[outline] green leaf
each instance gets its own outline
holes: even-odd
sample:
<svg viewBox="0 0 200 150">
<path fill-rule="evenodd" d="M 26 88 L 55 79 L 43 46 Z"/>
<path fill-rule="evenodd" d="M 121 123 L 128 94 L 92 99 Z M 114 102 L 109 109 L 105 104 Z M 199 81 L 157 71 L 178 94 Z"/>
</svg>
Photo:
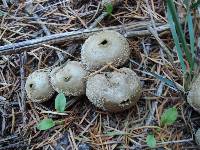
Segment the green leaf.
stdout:
<svg viewBox="0 0 200 150">
<path fill-rule="evenodd" d="M 110 16 L 112 13 L 113 9 L 113 5 L 109 3 L 109 4 L 106 5 L 106 11 Z"/>
<path fill-rule="evenodd" d="M 178 116 L 178 112 L 176 108 L 174 107 L 166 109 L 162 115 L 161 116 L 161 123 L 162 127 L 164 125 L 172 125 L 176 120 Z"/>
<path fill-rule="evenodd" d="M 55 102 L 55 108 L 57 112 L 62 112 L 60 113 L 64 112 L 66 105 L 66 98 L 64 94 L 63 93 L 59 93 L 56 97 Z"/>
<path fill-rule="evenodd" d="M 146 142 L 149 147 L 151 148 L 155 148 L 156 146 L 156 140 L 153 134 L 148 134 L 147 139 L 146 137 Z"/>
<path fill-rule="evenodd" d="M 43 119 L 37 126 L 38 130 L 46 130 L 55 126 L 55 122 L 51 119 Z"/>
</svg>

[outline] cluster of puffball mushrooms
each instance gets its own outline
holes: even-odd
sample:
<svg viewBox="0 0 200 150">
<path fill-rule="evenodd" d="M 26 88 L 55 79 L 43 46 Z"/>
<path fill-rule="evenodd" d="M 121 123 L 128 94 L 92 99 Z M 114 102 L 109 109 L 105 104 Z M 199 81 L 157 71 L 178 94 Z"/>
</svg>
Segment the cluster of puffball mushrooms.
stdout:
<svg viewBox="0 0 200 150">
<path fill-rule="evenodd" d="M 37 70 L 28 76 L 25 87 L 27 94 L 28 98 L 35 102 L 42 102 L 46 101 L 52 97 L 55 92 L 63 92 L 67 96 L 80 96 L 85 94 L 92 103 L 99 108 L 113 112 L 122 111 L 131 107 L 138 101 L 141 94 L 141 87 L 139 78 L 133 70 L 124 67 L 119 69 L 115 69 L 111 71 L 107 70 L 103 72 L 98 72 L 99 69 L 110 63 L 115 67 L 120 67 L 128 60 L 130 56 L 130 52 L 129 45 L 125 37 L 115 31 L 111 31 L 107 30 L 95 34 L 89 37 L 85 42 L 82 47 L 81 52 L 81 62 L 75 61 L 69 61 L 61 66 L 53 68 L 52 70 L 48 69 L 43 69 Z M 200 99 L 199 101 L 200 94 L 199 92 L 200 76 L 199 76 L 192 86 L 187 98 L 188 102 L 196 111 L 200 112 Z M 99 73 L 90 73 L 94 71 Z"/>
<path fill-rule="evenodd" d="M 51 69 L 43 69 L 37 70 L 28 76 L 25 86 L 28 98 L 34 102 L 43 102 L 48 100 L 54 95 L 55 91 L 59 93 L 62 92 L 67 96 L 81 96 L 86 94 L 89 100 L 97 107 L 103 110 L 114 112 L 122 111 L 131 107 L 138 101 L 141 94 L 141 84 L 139 78 L 133 70 L 124 67 L 117 69 L 114 67 L 120 67 L 129 59 L 130 55 L 130 51 L 129 44 L 125 37 L 115 31 L 106 30 L 95 34 L 89 37 L 85 42 L 82 47 L 81 52 L 81 61 L 68 61 L 64 64 L 58 67 Z M 102 71 L 98 71 L 98 70 L 111 63 L 114 69 L 107 69 Z"/>
</svg>

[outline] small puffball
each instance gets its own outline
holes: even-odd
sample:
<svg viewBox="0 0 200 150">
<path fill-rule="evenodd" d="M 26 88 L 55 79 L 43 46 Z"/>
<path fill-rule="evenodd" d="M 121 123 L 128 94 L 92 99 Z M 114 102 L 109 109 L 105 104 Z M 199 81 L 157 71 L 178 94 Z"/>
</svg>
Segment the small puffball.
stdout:
<svg viewBox="0 0 200 150">
<path fill-rule="evenodd" d="M 195 110 L 200 113 L 200 76 L 198 76 L 194 83 L 192 85 L 187 97 L 187 100 L 188 102 L 194 109 Z"/>
<path fill-rule="evenodd" d="M 98 74 L 94 76 L 89 78 L 86 85 L 86 95 L 91 102 L 96 106 L 104 110 L 110 111 L 111 112 L 115 112 L 122 111 L 131 107 L 138 101 L 141 94 L 141 84 L 139 78 L 134 71 L 128 68 L 122 68 L 118 71 L 110 72 L 106 72 L 102 74 Z"/>
<path fill-rule="evenodd" d="M 85 42 L 82 47 L 81 54 L 81 60 L 83 64 L 86 68 L 88 70 L 95 70 L 107 64 L 112 62 L 115 67 L 123 65 L 128 59 L 130 55 L 130 53 L 129 44 L 124 36 L 119 33 L 115 31 L 112 31 L 106 30 L 93 35 L 88 38 Z"/>
<path fill-rule="evenodd" d="M 85 71 L 80 63 L 76 61 L 69 61 L 64 65 L 60 67 L 57 67 L 52 70 L 50 74 L 51 78 L 51 82 L 54 89 L 58 92 L 62 92 L 67 96 L 79 96 L 85 94 L 85 89 L 86 83 L 85 78 L 87 74 L 87 72 Z"/>
<path fill-rule="evenodd" d="M 200 147 L 200 128 L 199 128 L 196 133 L 195 136 L 195 140 L 198 146 L 199 145 Z"/>
<path fill-rule="evenodd" d="M 39 70 L 38 70 L 29 75 L 26 81 L 25 88 L 28 98 L 32 100 L 34 102 L 42 102 L 46 101 L 51 98 L 55 91 L 54 90 L 51 85 L 49 81 L 49 70 L 45 70 L 41 69 Z"/>
</svg>

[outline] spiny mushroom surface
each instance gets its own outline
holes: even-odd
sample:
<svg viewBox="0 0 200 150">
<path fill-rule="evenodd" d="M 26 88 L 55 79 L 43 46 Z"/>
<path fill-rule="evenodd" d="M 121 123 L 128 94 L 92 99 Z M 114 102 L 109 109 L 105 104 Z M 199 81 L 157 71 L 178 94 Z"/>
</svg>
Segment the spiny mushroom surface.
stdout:
<svg viewBox="0 0 200 150">
<path fill-rule="evenodd" d="M 79 96 L 85 94 L 85 88 L 86 84 L 85 81 L 85 77 L 87 74 L 87 72 L 85 71 L 80 63 L 76 61 L 69 61 L 64 65 L 60 67 L 57 67 L 52 70 L 50 74 L 51 78 L 51 82 L 54 89 L 58 92 L 62 92 L 67 96 Z"/>
<path fill-rule="evenodd" d="M 25 87 L 28 98 L 32 100 L 34 102 L 42 102 L 46 101 L 51 98 L 51 97 L 54 93 L 55 92 L 51 85 L 49 81 L 49 70 L 45 70 L 42 69 L 38 70 L 29 75 L 26 81 Z"/>
<path fill-rule="evenodd" d="M 130 55 L 130 53 L 129 44 L 124 36 L 119 33 L 115 31 L 112 31 L 106 30 L 93 35 L 88 38 L 85 42 L 82 47 L 81 54 L 81 59 L 82 63 L 86 66 L 86 69 L 90 70 L 94 70 L 98 69 L 108 63 L 113 63 L 112 65 L 116 67 L 119 66 L 123 65 L 128 59 Z"/>
<path fill-rule="evenodd" d="M 198 76 L 194 83 L 193 83 L 189 92 L 187 98 L 188 103 L 198 112 L 200 113 L 200 76 Z"/>
<path fill-rule="evenodd" d="M 128 68 L 122 68 L 118 71 L 110 72 L 106 72 L 102 74 L 98 74 L 88 79 L 86 87 L 86 95 L 91 102 L 96 106 L 104 110 L 110 111 L 111 112 L 115 112 L 122 111 L 131 107 L 138 101 L 141 94 L 141 86 L 140 81 L 138 77 L 134 71 Z"/>
</svg>

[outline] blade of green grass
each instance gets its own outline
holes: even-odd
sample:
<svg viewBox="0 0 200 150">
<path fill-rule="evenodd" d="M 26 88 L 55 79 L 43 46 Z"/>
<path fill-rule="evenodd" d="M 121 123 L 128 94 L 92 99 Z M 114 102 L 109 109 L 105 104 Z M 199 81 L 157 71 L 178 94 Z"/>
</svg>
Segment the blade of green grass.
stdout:
<svg viewBox="0 0 200 150">
<path fill-rule="evenodd" d="M 171 13 L 173 21 L 174 21 L 176 30 L 179 38 L 181 42 L 182 47 L 185 53 L 187 61 L 189 62 L 190 70 L 192 72 L 194 65 L 194 61 L 192 57 L 188 47 L 187 44 L 184 33 L 181 27 L 181 25 L 179 21 L 175 7 L 173 0 L 166 0 L 169 10 Z"/>
<path fill-rule="evenodd" d="M 156 78 L 163 82 L 169 86 L 174 87 L 172 88 L 179 89 L 175 86 L 177 85 L 172 81 L 168 79 L 163 77 L 160 75 L 153 72 L 150 72 L 150 74 L 154 76 Z"/>
<path fill-rule="evenodd" d="M 4 16 L 5 12 L 4 13 L 1 9 L 0 11 L 0 17 Z"/>
<path fill-rule="evenodd" d="M 190 44 L 190 49 L 191 51 L 192 57 L 194 60 L 195 52 L 195 37 L 193 25 L 192 14 L 191 16 L 190 2 L 192 1 L 188 0 L 184 0 L 184 4 L 186 5 L 187 14 L 186 17 L 186 21 L 188 25 L 189 32 Z"/>
<path fill-rule="evenodd" d="M 142 71 L 141 69 L 140 71 L 145 74 L 153 77 L 161 81 L 167 85 L 167 86 L 176 91 L 182 91 L 183 93 L 183 89 L 182 88 L 177 86 L 175 82 L 170 80 L 170 79 L 165 78 L 167 77 L 163 77 L 163 76 L 158 74 L 151 71 L 150 70 L 152 69 L 148 68 L 145 67 L 139 65 L 141 64 L 139 64 L 133 60 L 130 59 L 130 62 L 139 66 L 144 70 Z"/>
<path fill-rule="evenodd" d="M 179 58 L 183 74 L 187 73 L 186 72 L 186 66 L 184 62 L 183 56 L 180 45 L 179 46 L 179 41 L 176 31 L 174 23 L 172 17 L 171 13 L 168 9 L 167 14 L 168 20 L 170 27 L 173 39 L 174 39 L 175 46 L 177 51 L 178 58 Z"/>
<path fill-rule="evenodd" d="M 195 38 L 193 24 L 192 20 L 191 11 L 188 11 L 187 19 L 189 31 L 190 45 L 190 47 L 192 55 L 192 59 L 194 59 L 195 55 Z"/>
</svg>

